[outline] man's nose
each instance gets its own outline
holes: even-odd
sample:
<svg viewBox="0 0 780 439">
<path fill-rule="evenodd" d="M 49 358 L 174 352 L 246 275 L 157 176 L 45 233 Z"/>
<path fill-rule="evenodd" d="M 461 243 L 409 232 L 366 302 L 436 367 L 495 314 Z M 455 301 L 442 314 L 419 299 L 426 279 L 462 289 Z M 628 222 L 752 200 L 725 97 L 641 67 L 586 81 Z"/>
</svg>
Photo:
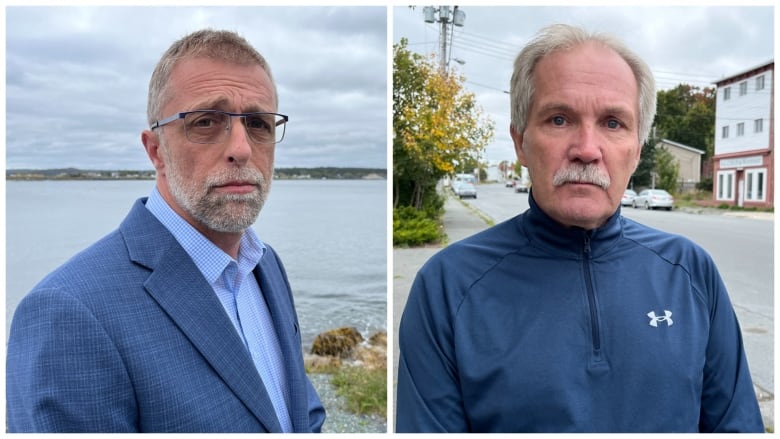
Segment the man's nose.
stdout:
<svg viewBox="0 0 780 439">
<path fill-rule="evenodd" d="M 243 165 L 248 161 L 252 153 L 252 145 L 245 127 L 240 117 L 232 117 L 230 121 L 231 125 L 229 130 L 228 139 L 227 153 L 229 162 Z"/>
<path fill-rule="evenodd" d="M 589 163 L 601 159 L 604 139 L 595 124 L 582 123 L 572 136 L 568 151 L 570 160 L 576 160 L 585 163 Z"/>
</svg>

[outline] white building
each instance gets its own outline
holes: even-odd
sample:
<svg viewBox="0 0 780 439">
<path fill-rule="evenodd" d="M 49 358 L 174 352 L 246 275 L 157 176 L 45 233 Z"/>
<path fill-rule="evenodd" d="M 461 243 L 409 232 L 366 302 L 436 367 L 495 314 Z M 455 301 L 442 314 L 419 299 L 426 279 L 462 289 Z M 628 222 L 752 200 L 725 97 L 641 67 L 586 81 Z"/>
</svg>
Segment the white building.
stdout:
<svg viewBox="0 0 780 439">
<path fill-rule="evenodd" d="M 773 157 L 774 141 L 773 98 L 774 60 L 723 79 L 717 82 L 715 138 L 713 162 L 714 166 L 714 198 L 719 203 L 749 207 L 773 207 L 774 162 Z"/>
</svg>

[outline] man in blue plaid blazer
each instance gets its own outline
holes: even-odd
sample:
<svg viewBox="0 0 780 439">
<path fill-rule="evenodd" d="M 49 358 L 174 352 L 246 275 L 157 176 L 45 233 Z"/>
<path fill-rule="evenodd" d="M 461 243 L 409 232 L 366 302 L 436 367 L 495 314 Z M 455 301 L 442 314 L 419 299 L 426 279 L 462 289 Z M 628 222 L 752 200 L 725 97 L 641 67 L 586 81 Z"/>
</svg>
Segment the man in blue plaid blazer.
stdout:
<svg viewBox="0 0 780 439">
<path fill-rule="evenodd" d="M 15 312 L 8 343 L 6 378 L 8 432 L 319 432 L 326 416 L 322 405 L 304 370 L 299 325 L 286 272 L 272 248 L 259 240 L 252 228 L 271 185 L 274 145 L 282 139 L 287 116 L 277 113 L 276 89 L 264 59 L 244 39 L 231 32 L 206 30 L 192 33 L 173 44 L 159 62 L 150 82 L 148 115 L 150 128 L 142 133 L 142 141 L 157 172 L 157 184 L 150 197 L 137 200 L 118 229 L 80 253 L 45 278 L 22 300 Z"/>
</svg>

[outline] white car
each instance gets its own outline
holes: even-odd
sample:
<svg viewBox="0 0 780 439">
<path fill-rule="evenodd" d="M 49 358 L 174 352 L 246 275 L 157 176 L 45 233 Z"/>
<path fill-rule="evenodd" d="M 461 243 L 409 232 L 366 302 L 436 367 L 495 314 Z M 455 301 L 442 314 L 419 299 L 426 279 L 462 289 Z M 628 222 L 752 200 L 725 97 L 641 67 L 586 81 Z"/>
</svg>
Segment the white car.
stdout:
<svg viewBox="0 0 780 439">
<path fill-rule="evenodd" d="M 634 208 L 643 207 L 649 210 L 657 208 L 663 208 L 668 211 L 672 210 L 674 203 L 674 197 L 666 191 L 661 189 L 645 189 L 638 194 L 633 200 L 632 205 Z"/>
</svg>

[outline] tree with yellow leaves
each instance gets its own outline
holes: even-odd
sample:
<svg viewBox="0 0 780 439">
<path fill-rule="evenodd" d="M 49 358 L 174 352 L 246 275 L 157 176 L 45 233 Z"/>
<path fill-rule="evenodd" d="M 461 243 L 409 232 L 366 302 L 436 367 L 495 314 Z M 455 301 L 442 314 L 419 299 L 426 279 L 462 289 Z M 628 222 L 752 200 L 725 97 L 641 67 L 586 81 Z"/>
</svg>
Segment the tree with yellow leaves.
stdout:
<svg viewBox="0 0 780 439">
<path fill-rule="evenodd" d="M 435 188 L 440 178 L 455 173 L 455 163 L 461 163 L 478 156 L 493 136 L 494 122 L 483 115 L 483 111 L 477 104 L 474 94 L 466 91 L 463 86 L 464 77 L 449 73 L 441 74 L 432 60 L 407 50 L 407 39 L 401 39 L 400 43 L 394 46 L 393 85 L 393 149 L 394 207 L 409 206 L 421 210 L 442 204 Z"/>
</svg>

